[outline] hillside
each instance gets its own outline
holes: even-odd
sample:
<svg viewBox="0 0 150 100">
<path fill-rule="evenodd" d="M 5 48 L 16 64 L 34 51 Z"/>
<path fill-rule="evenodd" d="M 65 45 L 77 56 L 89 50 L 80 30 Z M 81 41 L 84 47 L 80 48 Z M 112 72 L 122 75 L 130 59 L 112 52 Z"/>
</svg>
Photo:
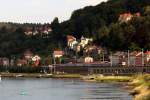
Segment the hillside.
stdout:
<svg viewBox="0 0 150 100">
<path fill-rule="evenodd" d="M 110 50 L 117 50 L 138 49 L 142 48 L 149 49 L 150 49 L 149 45 L 150 37 L 149 38 L 150 32 L 149 34 L 150 28 L 149 30 L 150 24 L 150 6 L 150 1 L 148 0 L 109 0 L 108 2 L 104 2 L 96 6 L 91 6 L 80 9 L 73 12 L 71 17 L 68 21 L 61 23 L 62 28 L 64 34 L 71 34 L 79 38 L 83 35 L 84 36 L 89 37 L 93 37 L 96 43 L 105 47 L 109 49 Z M 122 13 L 130 13 L 132 14 L 139 13 L 141 17 L 136 18 L 132 18 L 132 20 L 127 23 L 121 23 L 121 25 L 118 21 L 120 14 L 124 14 Z"/>
<path fill-rule="evenodd" d="M 60 23 L 58 18 L 54 19 L 51 24 L 32 24 L 24 23 L 26 24 L 10 23 L 0 23 L 0 56 L 3 57 L 11 57 L 15 55 L 20 56 L 26 49 L 30 49 L 32 51 L 36 54 L 45 55 L 50 55 L 54 49 L 61 49 L 65 48 L 66 44 L 66 35 L 72 35 L 76 37 L 78 39 L 82 36 L 93 38 L 95 44 L 100 45 L 112 51 L 121 50 L 128 50 L 126 49 L 135 50 L 139 50 L 143 47 L 145 51 L 146 50 L 150 49 L 150 0 L 109 0 L 108 2 L 104 2 L 99 4 L 95 6 L 90 6 L 80 9 L 77 10 L 73 12 L 70 19 L 64 22 Z M 28 36 L 24 33 L 29 30 L 28 29 L 33 32 L 35 29 L 35 31 L 39 31 L 40 30 L 40 34 L 32 35 Z M 46 35 L 41 35 L 44 31 L 40 29 L 44 29 L 45 29 L 45 25 L 47 29 L 50 25 L 50 28 L 53 30 L 50 32 L 45 36 Z M 130 20 L 127 21 L 126 18 L 124 20 L 124 16 L 129 16 Z"/>
</svg>

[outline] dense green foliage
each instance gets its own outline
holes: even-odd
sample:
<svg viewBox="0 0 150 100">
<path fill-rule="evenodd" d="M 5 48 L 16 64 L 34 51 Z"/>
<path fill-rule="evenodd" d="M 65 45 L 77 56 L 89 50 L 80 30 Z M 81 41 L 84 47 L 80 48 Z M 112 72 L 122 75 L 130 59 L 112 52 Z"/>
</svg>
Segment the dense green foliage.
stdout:
<svg viewBox="0 0 150 100">
<path fill-rule="evenodd" d="M 39 54 L 43 56 L 47 56 L 51 54 L 53 50 L 58 48 L 62 46 L 59 42 L 58 40 L 62 41 L 61 40 L 63 39 L 58 39 L 58 37 L 59 35 L 52 32 L 48 34 L 46 38 L 40 34 L 27 36 L 26 34 L 25 36 L 25 31 L 26 27 L 32 27 L 30 28 L 37 26 L 43 26 L 40 24 L 25 24 L 7 23 L 0 23 L 0 25 L 3 27 L 0 27 L 0 57 L 7 57 L 11 58 L 15 56 L 16 58 L 21 57 L 21 54 L 27 50 L 29 49 L 30 50 L 35 54 Z M 56 26 L 54 25 L 53 25 L 54 27 Z"/>
<path fill-rule="evenodd" d="M 150 35 L 150 6 L 150 1 L 148 0 L 109 0 L 108 2 L 104 2 L 96 6 L 92 6 L 86 7 L 85 8 L 74 11 L 71 17 L 71 19 L 61 24 L 63 28 L 63 33 L 68 34 L 72 34 L 78 38 L 82 36 L 82 35 L 88 37 L 93 37 L 96 43 L 111 50 L 128 50 L 126 49 L 136 50 L 141 48 L 150 49 L 150 43 L 149 45 Z M 119 15 L 123 13 L 126 13 L 129 12 L 133 14 L 137 12 L 141 13 L 141 17 L 139 18 L 134 18 L 129 22 L 120 24 L 118 21 Z"/>
<path fill-rule="evenodd" d="M 51 54 L 54 49 L 61 49 L 65 47 L 66 43 L 66 35 L 70 34 L 76 36 L 74 37 L 80 38 L 82 35 L 86 37 L 91 37 L 94 39 L 94 43 L 95 43 L 102 46 L 107 48 L 109 50 L 128 50 L 126 49 L 134 50 L 138 50 L 142 48 L 146 50 L 150 49 L 150 1 L 148 0 L 109 0 L 108 2 L 104 2 L 96 6 L 90 6 L 74 11 L 70 19 L 67 21 L 60 23 L 59 22 L 58 18 L 55 18 L 51 24 L 52 29 L 53 31 L 49 34 L 47 38 L 44 38 L 40 35 L 30 36 L 26 36 L 24 33 L 24 29 L 28 27 L 42 26 L 40 25 L 42 24 L 28 24 L 4 23 L 0 23 L 0 55 L 1 57 L 5 57 L 20 56 L 26 49 L 30 49 L 31 50 L 36 54 L 47 55 Z M 137 12 L 141 12 L 141 17 L 136 17 L 127 23 L 119 23 L 118 20 L 120 14 L 123 13 L 127 13 L 125 12 L 130 12 L 133 14 Z"/>
</svg>

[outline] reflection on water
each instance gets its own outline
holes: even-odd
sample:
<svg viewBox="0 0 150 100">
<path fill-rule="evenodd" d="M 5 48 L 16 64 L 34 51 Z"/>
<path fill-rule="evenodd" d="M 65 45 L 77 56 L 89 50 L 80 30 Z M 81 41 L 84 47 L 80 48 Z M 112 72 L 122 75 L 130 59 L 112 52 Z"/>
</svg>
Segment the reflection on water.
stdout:
<svg viewBox="0 0 150 100">
<path fill-rule="evenodd" d="M 0 100 L 132 100 L 132 98 L 127 92 L 116 85 L 112 84 L 104 83 L 92 83 L 84 82 L 80 80 L 61 79 L 38 79 L 24 78 L 20 79 L 3 79 L 1 83 L 0 84 Z"/>
</svg>

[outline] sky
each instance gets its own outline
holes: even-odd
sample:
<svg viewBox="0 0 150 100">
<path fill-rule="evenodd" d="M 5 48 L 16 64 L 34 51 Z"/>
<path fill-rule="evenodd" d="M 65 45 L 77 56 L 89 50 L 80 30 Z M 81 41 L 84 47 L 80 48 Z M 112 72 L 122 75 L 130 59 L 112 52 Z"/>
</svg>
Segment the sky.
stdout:
<svg viewBox="0 0 150 100">
<path fill-rule="evenodd" d="M 69 19 L 73 11 L 83 7 L 93 5 L 93 6 L 99 4 L 100 2 L 107 1 L 105 0 L 0 0 L 0 22 L 9 22 L 26 23 L 49 23 L 56 17 L 58 17 L 61 22 Z"/>
</svg>

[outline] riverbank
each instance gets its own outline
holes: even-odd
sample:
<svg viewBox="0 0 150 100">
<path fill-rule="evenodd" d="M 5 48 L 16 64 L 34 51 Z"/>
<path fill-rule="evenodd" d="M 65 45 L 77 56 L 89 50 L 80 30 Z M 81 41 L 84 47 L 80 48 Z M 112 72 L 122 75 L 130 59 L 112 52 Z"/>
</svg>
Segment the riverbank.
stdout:
<svg viewBox="0 0 150 100">
<path fill-rule="evenodd" d="M 148 74 L 144 74 L 146 75 L 141 75 L 133 76 L 133 78 L 132 82 L 128 83 L 130 84 L 128 85 L 133 87 L 131 92 L 129 93 L 134 96 L 135 99 L 133 100 L 150 100 L 150 75 Z"/>
<path fill-rule="evenodd" d="M 96 75 L 91 75 L 89 76 L 84 76 L 83 79 L 87 81 L 100 82 L 130 82 L 132 79 L 132 77 L 128 76 L 110 76 Z"/>
<path fill-rule="evenodd" d="M 40 73 L 0 73 L 1 77 L 12 77 L 16 78 L 17 77 L 21 77 L 34 78 L 81 78 L 81 75 L 79 74 L 54 74 Z"/>
<path fill-rule="evenodd" d="M 124 88 L 128 90 L 129 92 L 134 98 L 133 100 L 150 100 L 150 75 L 148 74 L 140 74 L 142 75 L 128 76 L 111 76 L 95 75 L 87 76 L 83 78 L 85 80 L 91 82 L 110 82 L 119 83 L 124 86 Z"/>
</svg>

